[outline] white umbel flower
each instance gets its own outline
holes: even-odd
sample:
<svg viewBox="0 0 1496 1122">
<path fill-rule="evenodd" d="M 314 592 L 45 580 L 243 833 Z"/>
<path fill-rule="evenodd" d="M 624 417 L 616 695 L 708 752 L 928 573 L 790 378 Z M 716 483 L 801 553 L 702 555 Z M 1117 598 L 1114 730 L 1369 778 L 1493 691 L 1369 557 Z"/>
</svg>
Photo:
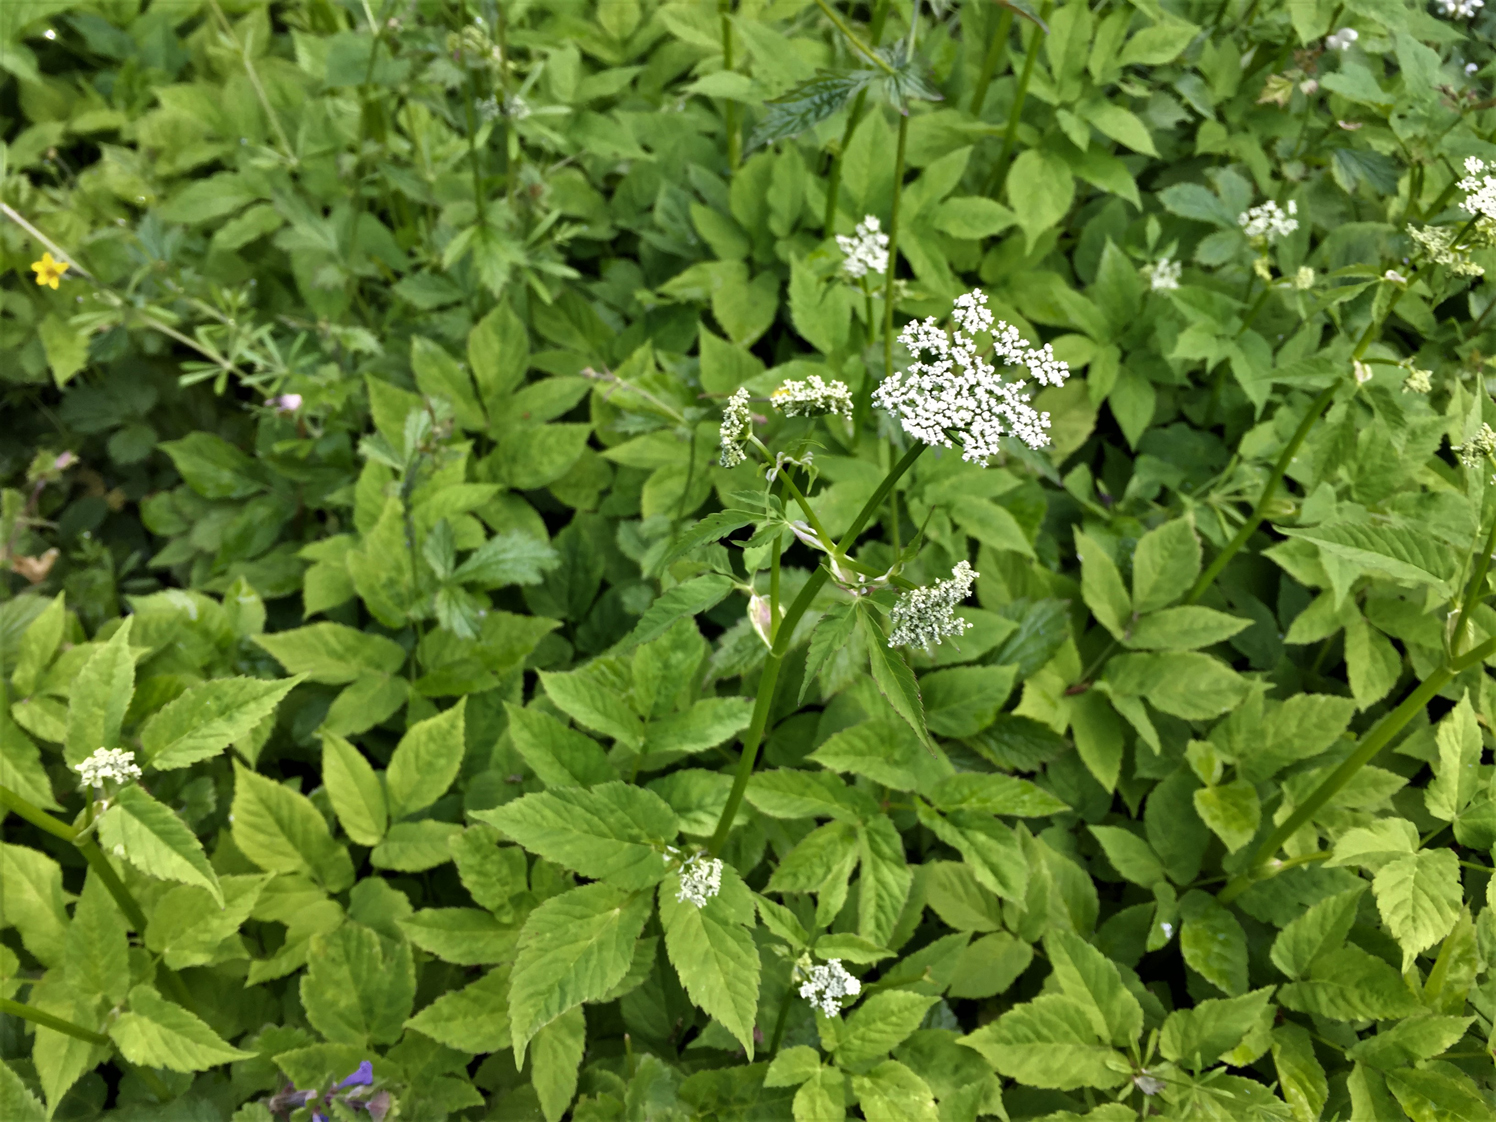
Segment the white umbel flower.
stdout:
<svg viewBox="0 0 1496 1122">
<path fill-rule="evenodd" d="M 1479 432 L 1469 441 L 1455 448 L 1461 463 L 1466 467 L 1476 469 L 1481 467 L 1486 459 L 1496 453 L 1496 433 L 1489 424 L 1483 423 Z"/>
<path fill-rule="evenodd" d="M 1472 156 L 1465 160 L 1466 178 L 1459 181 L 1458 188 L 1467 193 L 1460 206 L 1470 216 L 1480 216 L 1490 219 L 1496 218 L 1496 176 L 1489 174 L 1496 169 L 1479 158 Z"/>
<path fill-rule="evenodd" d="M 1272 199 L 1258 206 L 1253 207 L 1239 215 L 1238 222 L 1247 237 L 1254 240 L 1260 239 L 1267 243 L 1286 237 L 1298 229 L 1296 201 L 1289 200 L 1286 211 Z"/>
<path fill-rule="evenodd" d="M 1472 261 L 1467 251 L 1454 248 L 1456 232 L 1450 228 L 1426 226 L 1410 226 L 1408 232 L 1433 263 L 1447 267 L 1456 275 L 1471 276 L 1483 276 L 1484 268 Z"/>
<path fill-rule="evenodd" d="M 679 869 L 680 885 L 676 898 L 677 902 L 689 902 L 699 909 L 720 892 L 723 862 L 719 859 L 709 857 L 704 853 L 698 852 L 684 859 Z M 667 859 L 678 852 L 672 848 L 667 851 Z"/>
<path fill-rule="evenodd" d="M 1302 290 L 1308 290 L 1314 286 L 1316 278 L 1315 270 L 1308 266 L 1301 266 L 1297 271 L 1292 279 L 1292 284 L 1295 289 Z"/>
<path fill-rule="evenodd" d="M 883 275 L 887 272 L 889 256 L 888 252 L 889 236 L 882 232 L 879 218 L 868 214 L 855 228 L 855 236 L 836 235 L 836 241 L 844 256 L 842 270 L 848 276 L 855 279 L 865 277 L 868 273 Z"/>
<path fill-rule="evenodd" d="M 786 381 L 771 394 L 770 404 L 788 417 L 851 413 L 853 406 L 849 386 L 838 380 L 827 383 L 818 375 L 811 375 L 808 379 L 801 381 Z"/>
<path fill-rule="evenodd" d="M 1423 394 L 1431 393 L 1432 385 L 1431 381 L 1432 370 L 1413 368 L 1409 372 L 1402 386 L 1402 391 Z"/>
<path fill-rule="evenodd" d="M 845 997 L 855 997 L 860 993 L 861 985 L 859 980 L 850 974 L 842 967 L 840 959 L 830 959 L 823 965 L 813 966 L 809 972 L 809 978 L 799 988 L 799 994 L 828 1017 L 838 1015 L 842 1008 L 841 999 Z"/>
<path fill-rule="evenodd" d="M 80 775 L 84 787 L 101 787 L 105 779 L 120 783 L 140 778 L 142 770 L 134 764 L 134 753 L 117 749 L 105 749 L 101 747 L 74 768 Z"/>
<path fill-rule="evenodd" d="M 729 399 L 724 409 L 719 433 L 721 444 L 719 463 L 723 468 L 733 468 L 746 461 L 746 457 L 741 445 L 751 433 L 752 415 L 748 405 L 750 395 L 745 387 L 737 390 Z"/>
<path fill-rule="evenodd" d="M 1478 11 L 1484 6 L 1484 0 L 1437 0 L 1445 16 L 1451 18 L 1468 19 L 1474 17 Z"/>
<path fill-rule="evenodd" d="M 1325 42 L 1326 49 L 1331 50 L 1344 51 L 1350 48 L 1359 38 L 1358 32 L 1351 28 L 1343 28 L 1326 37 Z"/>
<path fill-rule="evenodd" d="M 991 333 L 993 355 L 1006 367 L 1024 367 L 1042 385 L 1063 385 L 1070 367 L 1055 357 L 1050 344 L 1033 348 L 1007 322 L 995 322 L 983 292 L 975 291 L 957 298 L 953 315 L 957 329 L 949 335 L 932 317 L 906 324 L 899 338 L 913 359 L 907 371 L 887 376 L 874 391 L 877 405 L 897 416 L 905 433 L 930 446 L 953 448 L 952 433 L 962 442 L 962 459 L 981 465 L 1000 451 L 1001 438 L 1012 435 L 1036 450 L 1048 444 L 1049 416 L 1030 407 L 1026 379 L 1004 381 L 996 367 L 984 359 L 974 337 L 983 332 Z"/>
<path fill-rule="evenodd" d="M 1166 291 L 1179 289 L 1183 262 L 1173 261 L 1166 256 L 1156 262 L 1142 266 L 1141 272 L 1149 280 L 1151 289 L 1155 291 Z"/>
<path fill-rule="evenodd" d="M 1369 382 L 1373 376 L 1373 370 L 1370 365 L 1359 360 L 1353 360 L 1353 375 L 1355 380 L 1358 385 L 1363 385 Z"/>
<path fill-rule="evenodd" d="M 970 622 L 954 614 L 954 608 L 969 596 L 978 575 L 964 559 L 956 565 L 949 580 L 941 581 L 932 586 L 911 590 L 901 595 L 889 613 L 893 626 L 888 643 L 889 647 L 906 646 L 923 648 L 928 651 L 947 637 L 959 638 L 971 626 Z"/>
</svg>

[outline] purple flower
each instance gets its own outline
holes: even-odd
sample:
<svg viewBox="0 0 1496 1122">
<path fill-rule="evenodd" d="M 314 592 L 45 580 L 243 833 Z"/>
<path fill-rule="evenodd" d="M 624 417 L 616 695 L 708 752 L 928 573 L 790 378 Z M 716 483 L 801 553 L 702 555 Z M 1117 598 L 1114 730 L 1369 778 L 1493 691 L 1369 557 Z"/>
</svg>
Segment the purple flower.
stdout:
<svg viewBox="0 0 1496 1122">
<path fill-rule="evenodd" d="M 343 1080 L 334 1086 L 334 1091 L 357 1085 L 367 1086 L 372 1084 L 373 1079 L 371 1062 L 366 1060 L 361 1062 L 357 1069 Z"/>
</svg>

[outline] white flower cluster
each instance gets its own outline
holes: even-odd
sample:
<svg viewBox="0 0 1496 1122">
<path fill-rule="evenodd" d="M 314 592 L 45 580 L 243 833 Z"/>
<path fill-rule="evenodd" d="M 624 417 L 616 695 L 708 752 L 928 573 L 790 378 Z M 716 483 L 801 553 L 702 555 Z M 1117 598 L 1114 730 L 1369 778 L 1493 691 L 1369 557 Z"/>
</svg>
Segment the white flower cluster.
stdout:
<svg viewBox="0 0 1496 1122">
<path fill-rule="evenodd" d="M 1496 433 L 1489 424 L 1483 423 L 1479 432 L 1469 441 L 1455 448 L 1461 463 L 1468 468 L 1477 469 L 1481 467 L 1484 460 L 1496 453 Z"/>
<path fill-rule="evenodd" d="M 682 860 L 679 869 L 680 887 L 676 897 L 677 902 L 689 902 L 699 909 L 705 906 L 708 900 L 718 895 L 720 891 L 723 862 L 719 859 L 708 857 L 704 852 L 697 852 Z M 682 852 L 674 847 L 666 847 L 665 858 L 667 862 L 680 858 Z"/>
<path fill-rule="evenodd" d="M 1359 38 L 1358 32 L 1351 28 L 1343 28 L 1326 37 L 1325 42 L 1326 49 L 1331 50 L 1344 51 L 1350 48 Z"/>
<path fill-rule="evenodd" d="M 786 381 L 771 394 L 770 404 L 788 417 L 851 413 L 853 407 L 849 388 L 844 382 L 837 380 L 827 383 L 818 375 L 812 375 L 804 381 Z"/>
<path fill-rule="evenodd" d="M 938 582 L 931 587 L 914 589 L 901 595 L 889 613 L 893 627 L 888 643 L 888 647 L 917 646 L 929 650 L 947 637 L 960 637 L 971 624 L 966 619 L 954 615 L 954 610 L 970 593 L 978 575 L 964 559 L 953 568 L 951 579 Z"/>
<path fill-rule="evenodd" d="M 842 997 L 856 997 L 861 991 L 860 981 L 843 969 L 840 959 L 829 959 L 826 964 L 813 966 L 809 972 L 809 979 L 800 986 L 799 994 L 828 1017 L 840 1014 Z"/>
<path fill-rule="evenodd" d="M 842 270 L 849 277 L 860 278 L 870 273 L 881 275 L 887 272 L 889 257 L 888 250 L 889 236 L 882 232 L 879 218 L 868 214 L 855 228 L 855 236 L 836 235 L 836 241 L 844 256 Z"/>
<path fill-rule="evenodd" d="M 1359 360 L 1353 360 L 1353 373 L 1354 379 L 1358 385 L 1363 385 L 1369 382 L 1373 375 L 1373 369 L 1370 365 Z"/>
<path fill-rule="evenodd" d="M 931 446 L 953 447 L 950 431 L 962 441 L 962 459 L 981 464 L 1000 451 L 1000 439 L 1011 434 L 1036 450 L 1048 444 L 1049 416 L 1030 407 L 1026 380 L 1005 381 L 979 351 L 974 337 L 983 331 L 991 334 L 993 355 L 1006 367 L 1025 367 L 1041 385 L 1063 385 L 1070 367 L 1055 357 L 1049 344 L 1034 349 L 1006 322 L 995 322 L 983 292 L 975 291 L 957 298 L 953 315 L 957 328 L 951 336 L 931 317 L 907 324 L 898 338 L 914 359 L 906 372 L 890 374 L 875 390 L 876 404 L 897 416 L 905 433 Z"/>
<path fill-rule="evenodd" d="M 1468 252 L 1454 248 L 1456 231 L 1443 227 L 1421 226 L 1409 226 L 1409 233 L 1432 262 L 1448 267 L 1455 275 L 1472 276 L 1483 276 L 1484 269 L 1470 259 Z"/>
<path fill-rule="evenodd" d="M 1289 235 L 1298 229 L 1296 201 L 1290 200 L 1286 212 L 1272 199 L 1258 206 L 1253 207 L 1239 215 L 1238 222 L 1248 239 L 1261 239 L 1269 243 Z"/>
<path fill-rule="evenodd" d="M 1308 266 L 1301 266 L 1297 271 L 1291 282 L 1294 288 L 1300 290 L 1307 290 L 1313 287 L 1316 279 L 1315 269 Z"/>
<path fill-rule="evenodd" d="M 746 456 L 742 449 L 742 444 L 751 433 L 752 417 L 748 404 L 750 395 L 744 386 L 738 389 L 729 399 L 724 409 L 719 432 L 721 444 L 719 463 L 723 468 L 733 468 L 745 462 Z"/>
<path fill-rule="evenodd" d="M 1484 6 L 1484 0 L 1437 0 L 1443 10 L 1445 17 L 1466 19 L 1474 17 L 1479 9 Z"/>
<path fill-rule="evenodd" d="M 1403 384 L 1402 391 L 1424 394 L 1431 392 L 1432 386 L 1431 379 L 1433 371 L 1425 369 L 1411 368 Z"/>
<path fill-rule="evenodd" d="M 1489 173 L 1496 170 L 1478 157 L 1471 156 L 1465 160 L 1466 178 L 1459 181 L 1458 188 L 1467 193 L 1460 206 L 1468 214 L 1496 220 L 1496 177 Z"/>
<path fill-rule="evenodd" d="M 1172 261 L 1167 256 L 1152 264 L 1144 265 L 1140 271 L 1149 280 L 1151 289 L 1156 291 L 1178 290 L 1183 262 Z"/>
<path fill-rule="evenodd" d="M 100 787 L 106 779 L 121 783 L 140 778 L 142 771 L 134 762 L 133 752 L 116 749 L 105 749 L 101 747 L 74 768 L 80 775 L 83 787 Z"/>
</svg>

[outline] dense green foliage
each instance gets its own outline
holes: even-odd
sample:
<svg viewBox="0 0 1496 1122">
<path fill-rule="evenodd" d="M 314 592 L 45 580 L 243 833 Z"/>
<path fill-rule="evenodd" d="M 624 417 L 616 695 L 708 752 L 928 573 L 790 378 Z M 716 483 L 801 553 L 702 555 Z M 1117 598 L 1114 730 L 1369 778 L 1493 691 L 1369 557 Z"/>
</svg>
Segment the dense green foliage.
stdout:
<svg viewBox="0 0 1496 1122">
<path fill-rule="evenodd" d="M 0 1120 L 56 1120 L 831 1119 L 1495 1119 L 1496 847 L 1496 611 L 1486 603 L 1496 534 L 1489 266 L 1496 267 L 1496 101 L 1489 100 L 1492 16 L 1390 0 L 953 0 L 0 0 Z M 956 299 L 975 287 L 1017 337 L 975 332 L 988 391 L 1024 377 L 1049 429 L 978 450 L 971 419 L 940 405 L 928 450 L 884 405 L 919 356 L 895 336 L 912 319 L 941 347 Z M 799 409 L 787 381 L 834 411 Z"/>
</svg>

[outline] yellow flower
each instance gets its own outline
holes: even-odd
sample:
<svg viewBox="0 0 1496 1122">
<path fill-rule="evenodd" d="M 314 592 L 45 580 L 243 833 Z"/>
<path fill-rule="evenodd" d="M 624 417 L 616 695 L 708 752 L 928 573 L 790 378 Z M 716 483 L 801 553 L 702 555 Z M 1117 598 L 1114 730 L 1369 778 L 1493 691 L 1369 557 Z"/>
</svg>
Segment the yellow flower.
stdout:
<svg viewBox="0 0 1496 1122">
<path fill-rule="evenodd" d="M 60 280 L 69 267 L 69 263 L 65 261 L 55 261 L 50 252 L 45 252 L 41 260 L 33 263 L 31 267 L 36 274 L 36 283 L 40 286 L 49 286 L 54 290 L 58 289 Z"/>
</svg>

